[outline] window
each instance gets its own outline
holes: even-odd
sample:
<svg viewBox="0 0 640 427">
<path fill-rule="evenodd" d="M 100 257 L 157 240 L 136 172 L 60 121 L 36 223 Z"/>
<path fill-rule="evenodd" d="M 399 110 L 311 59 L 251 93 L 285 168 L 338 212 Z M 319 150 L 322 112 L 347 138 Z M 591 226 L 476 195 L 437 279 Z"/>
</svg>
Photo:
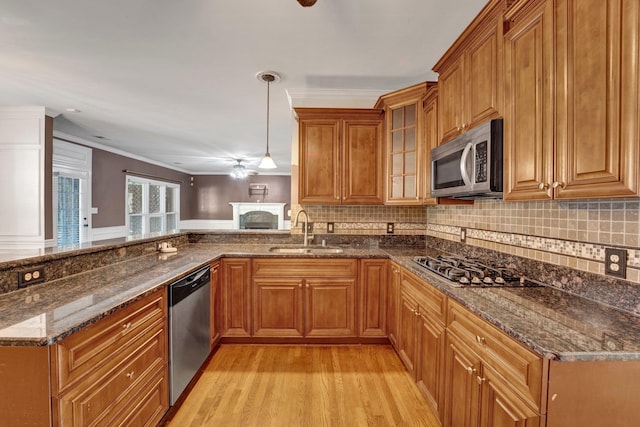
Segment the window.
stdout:
<svg viewBox="0 0 640 427">
<path fill-rule="evenodd" d="M 180 201 L 179 196 L 179 185 L 160 181 L 156 181 L 132 176 L 127 176 L 127 226 L 129 235 L 137 235 L 153 233 L 163 233 L 178 230 Z"/>
</svg>

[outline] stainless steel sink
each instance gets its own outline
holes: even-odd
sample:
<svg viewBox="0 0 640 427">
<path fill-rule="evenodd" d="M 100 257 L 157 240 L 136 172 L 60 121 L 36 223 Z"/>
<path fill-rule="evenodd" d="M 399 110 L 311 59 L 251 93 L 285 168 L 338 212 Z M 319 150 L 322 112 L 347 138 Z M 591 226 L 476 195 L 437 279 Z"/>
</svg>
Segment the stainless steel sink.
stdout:
<svg viewBox="0 0 640 427">
<path fill-rule="evenodd" d="M 286 254 L 311 254 L 309 255 L 318 254 L 338 254 L 343 252 L 343 249 L 339 247 L 329 246 L 277 246 L 269 248 L 269 252 L 275 253 Z"/>
</svg>

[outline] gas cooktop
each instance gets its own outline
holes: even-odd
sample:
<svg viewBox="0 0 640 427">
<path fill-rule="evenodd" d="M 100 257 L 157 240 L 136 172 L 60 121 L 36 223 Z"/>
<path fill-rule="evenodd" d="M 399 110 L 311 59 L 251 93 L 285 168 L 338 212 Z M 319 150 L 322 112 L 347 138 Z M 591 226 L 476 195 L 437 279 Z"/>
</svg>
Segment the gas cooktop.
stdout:
<svg viewBox="0 0 640 427">
<path fill-rule="evenodd" d="M 525 278 L 519 275 L 514 271 L 502 265 L 491 264 L 490 266 L 488 262 L 472 258 L 466 258 L 441 255 L 435 258 L 427 256 L 417 256 L 413 258 L 413 261 L 422 268 L 435 273 L 453 282 L 454 286 L 499 287 L 537 287 L 541 285 Z"/>
</svg>

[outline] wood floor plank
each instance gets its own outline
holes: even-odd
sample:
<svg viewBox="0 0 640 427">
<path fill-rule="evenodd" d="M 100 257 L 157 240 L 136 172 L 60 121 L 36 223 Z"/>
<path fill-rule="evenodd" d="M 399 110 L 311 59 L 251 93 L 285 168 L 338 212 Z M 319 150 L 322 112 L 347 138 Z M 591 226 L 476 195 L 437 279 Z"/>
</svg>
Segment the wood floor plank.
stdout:
<svg viewBox="0 0 640 427">
<path fill-rule="evenodd" d="M 391 347 L 380 345 L 307 346 L 247 345 L 223 344 L 211 359 L 199 380 L 171 420 L 167 423 L 167 427 L 254 427 L 290 427 L 413 426 L 435 427 L 439 425 L 410 376 Z"/>
</svg>

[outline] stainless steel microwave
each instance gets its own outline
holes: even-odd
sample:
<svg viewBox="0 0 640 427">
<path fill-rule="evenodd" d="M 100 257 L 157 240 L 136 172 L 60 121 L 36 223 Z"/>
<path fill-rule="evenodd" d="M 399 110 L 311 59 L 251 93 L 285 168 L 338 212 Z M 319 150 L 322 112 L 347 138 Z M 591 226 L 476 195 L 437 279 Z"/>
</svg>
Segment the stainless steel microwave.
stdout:
<svg viewBox="0 0 640 427">
<path fill-rule="evenodd" d="M 503 124 L 502 119 L 494 119 L 476 127 L 465 133 L 431 150 L 431 197 L 449 197 L 465 199 L 490 198 L 502 198 L 503 184 Z"/>
</svg>

